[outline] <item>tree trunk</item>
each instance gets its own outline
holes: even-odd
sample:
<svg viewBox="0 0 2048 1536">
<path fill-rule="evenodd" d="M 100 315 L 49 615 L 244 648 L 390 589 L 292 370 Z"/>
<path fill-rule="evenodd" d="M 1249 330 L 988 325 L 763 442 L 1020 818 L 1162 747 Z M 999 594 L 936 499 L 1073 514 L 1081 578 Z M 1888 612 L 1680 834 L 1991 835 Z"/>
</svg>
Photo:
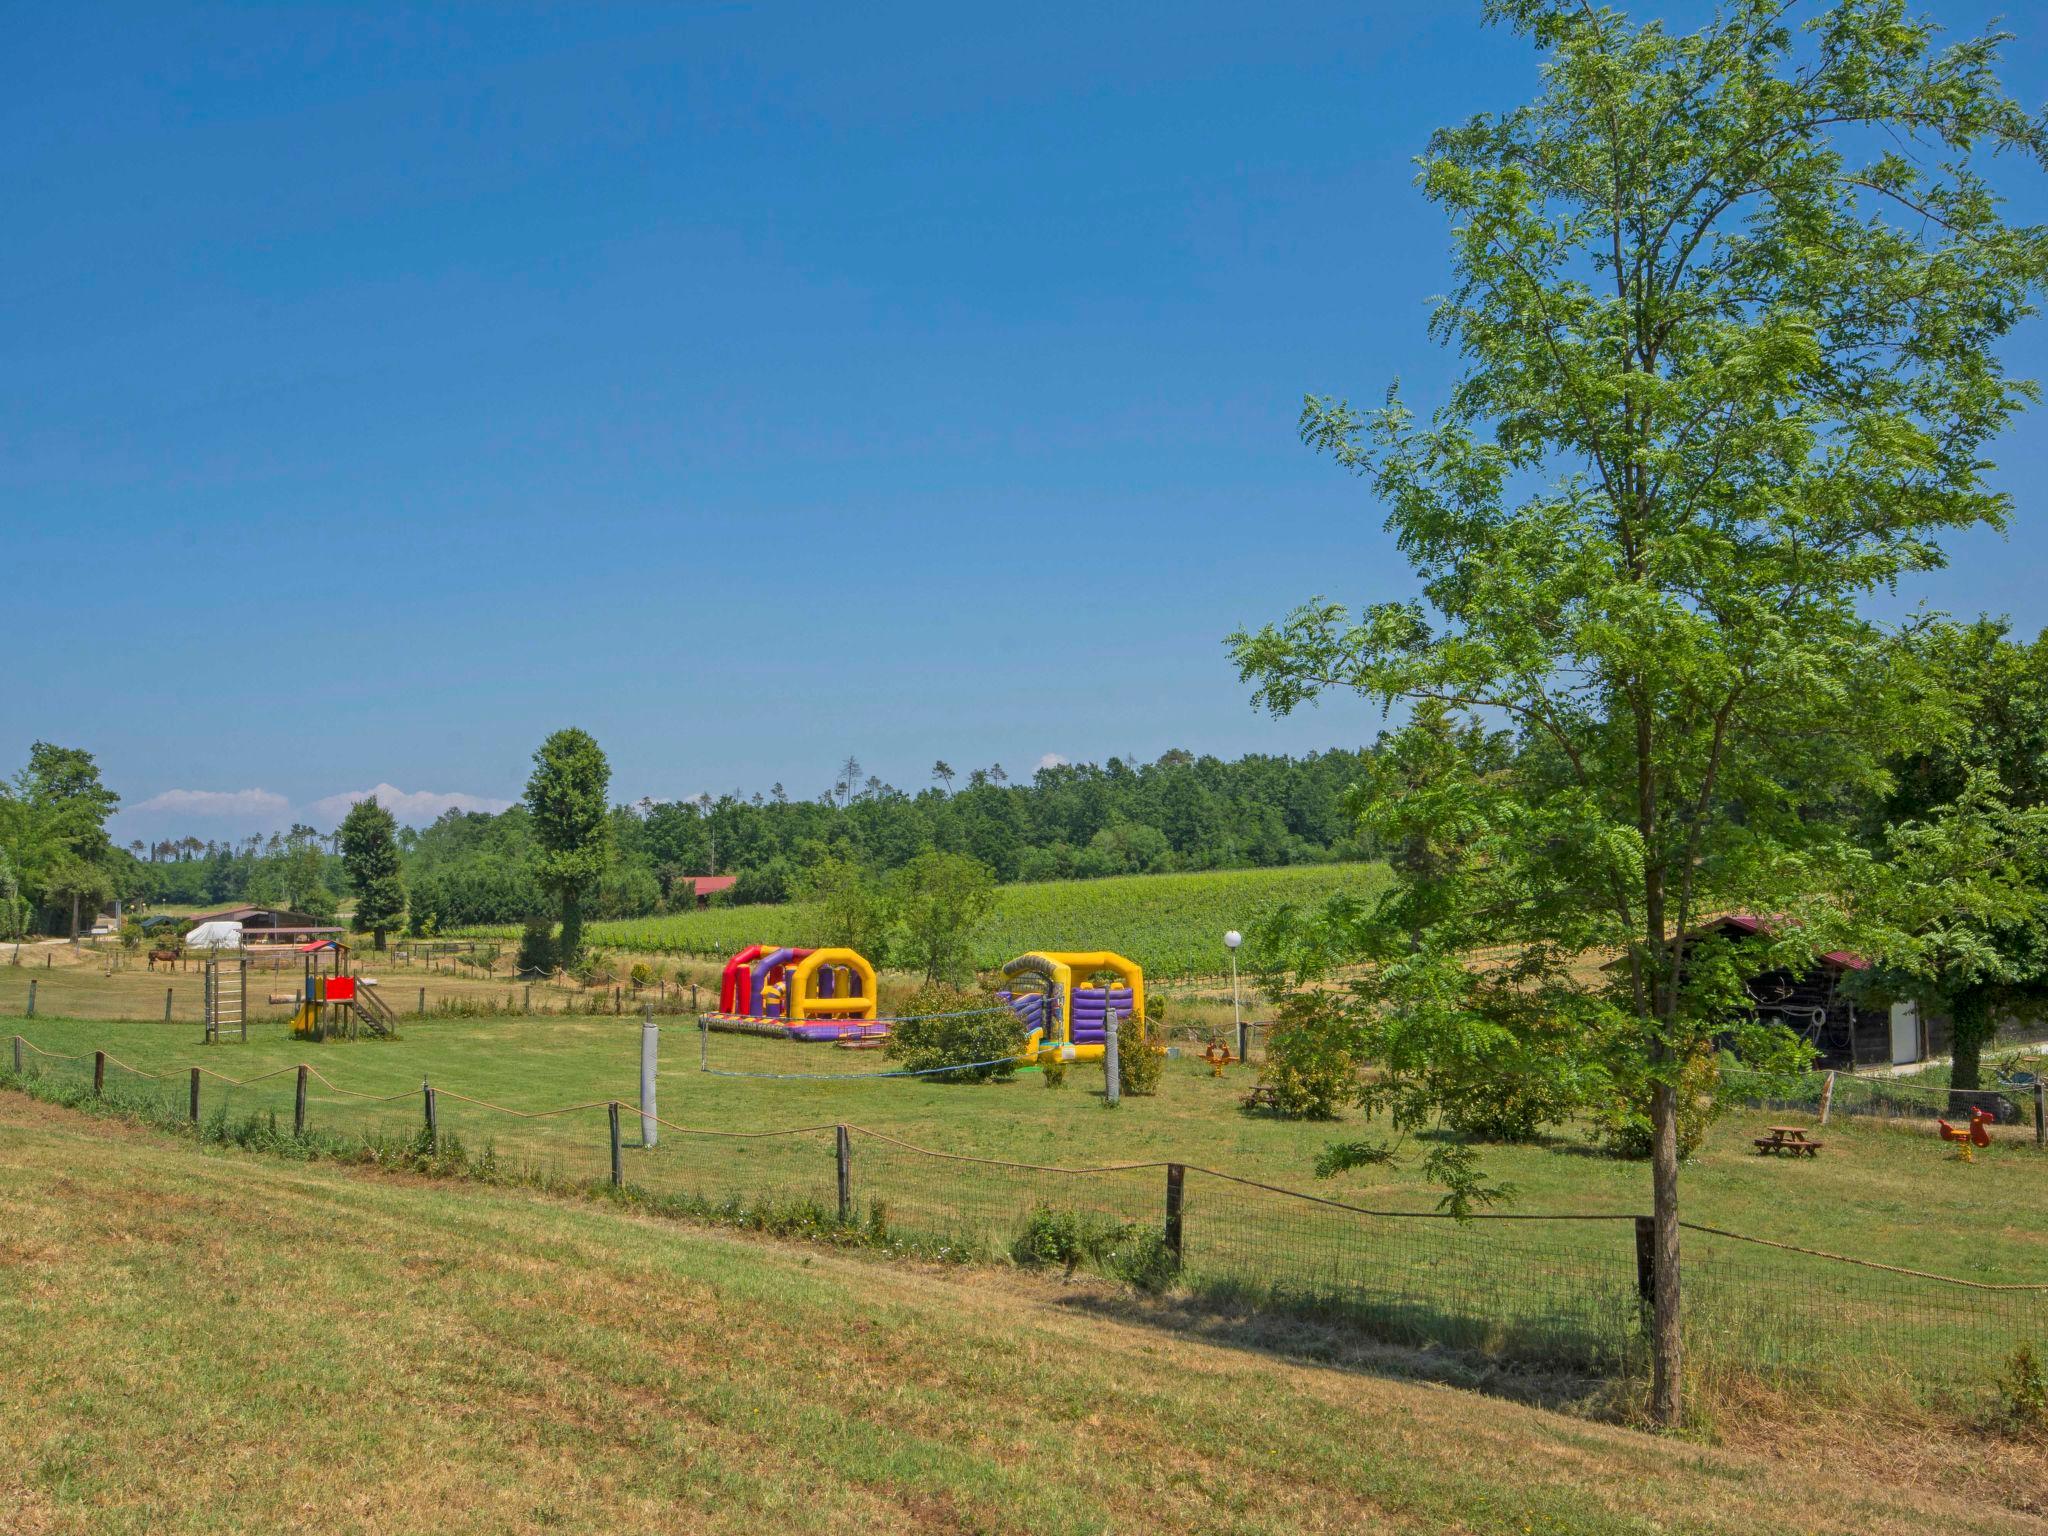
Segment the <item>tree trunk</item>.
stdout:
<svg viewBox="0 0 2048 1536">
<path fill-rule="evenodd" d="M 1650 1413 L 1654 1423 L 1669 1430 L 1679 1426 L 1682 1412 L 1682 1350 L 1680 1326 L 1680 1273 L 1678 1091 L 1672 1084 L 1657 1083 L 1651 1101 L 1654 1241 L 1655 1246 L 1652 1333 L 1653 1372 Z"/>
<path fill-rule="evenodd" d="M 72 897 L 71 912 L 70 935 L 75 942 L 80 932 L 80 914 L 81 896 L 78 891 L 74 891 Z"/>
<path fill-rule="evenodd" d="M 1964 987 L 1951 1000 L 1952 1089 L 1975 1090 L 1980 1087 L 1982 1049 L 1995 1033 L 1989 994 L 1982 987 Z M 1968 1101 L 1962 1101 L 1951 1108 L 1967 1108 Z"/>
<path fill-rule="evenodd" d="M 583 920 L 579 896 L 572 894 L 563 896 L 561 912 L 561 932 L 556 958 L 557 964 L 565 968 L 574 968 L 581 956 Z"/>
<path fill-rule="evenodd" d="M 373 951 L 382 952 L 386 950 L 386 929 L 380 926 L 373 929 Z"/>
</svg>

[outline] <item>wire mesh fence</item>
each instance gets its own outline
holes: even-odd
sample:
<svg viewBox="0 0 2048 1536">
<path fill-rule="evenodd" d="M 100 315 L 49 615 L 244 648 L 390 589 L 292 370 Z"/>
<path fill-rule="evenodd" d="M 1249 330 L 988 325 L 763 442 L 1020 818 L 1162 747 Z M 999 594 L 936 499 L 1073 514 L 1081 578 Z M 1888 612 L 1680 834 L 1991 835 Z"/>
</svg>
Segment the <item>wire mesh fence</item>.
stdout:
<svg viewBox="0 0 2048 1536">
<path fill-rule="evenodd" d="M 1093 1261 L 1142 1283 L 1163 1278 L 1212 1300 L 1340 1320 L 1379 1340 L 1497 1362 L 1607 1376 L 1632 1376 L 1647 1364 L 1646 1307 L 1652 1279 L 1645 1217 L 1610 1214 L 1485 1213 L 1461 1222 L 1429 1212 L 1373 1210 L 1195 1165 L 1155 1161 L 1081 1168 L 963 1155 L 849 1123 L 721 1131 L 675 1124 L 610 1100 L 523 1111 L 427 1084 L 405 1093 L 360 1093 L 306 1064 L 235 1078 L 200 1066 L 147 1072 L 100 1051 L 61 1056 L 16 1040 L 16 1085 L 65 1102 L 95 1101 L 211 1139 L 312 1155 L 429 1161 L 444 1171 L 617 1188 L 633 1197 L 739 1212 L 803 1212 L 809 1230 L 836 1229 L 950 1258 Z M 1695 1368 L 1791 1384 L 1863 1380 L 1938 1392 L 1982 1391 L 2019 1346 L 2048 1338 L 2048 1284 L 1994 1284 L 1950 1277 L 1687 1223 L 1682 1236 L 1685 1341 Z"/>
</svg>

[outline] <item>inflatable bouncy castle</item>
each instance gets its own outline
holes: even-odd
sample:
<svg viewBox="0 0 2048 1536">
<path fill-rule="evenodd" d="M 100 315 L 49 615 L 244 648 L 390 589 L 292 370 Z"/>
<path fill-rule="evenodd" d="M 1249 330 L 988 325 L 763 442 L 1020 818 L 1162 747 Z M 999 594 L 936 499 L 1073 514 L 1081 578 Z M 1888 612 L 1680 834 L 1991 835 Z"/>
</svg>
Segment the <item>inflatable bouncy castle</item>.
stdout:
<svg viewBox="0 0 2048 1536">
<path fill-rule="evenodd" d="M 879 1037 L 887 1033 L 887 1022 L 877 1020 L 876 976 L 872 965 L 855 951 L 841 947 L 805 948 L 759 944 L 747 947 L 730 958 L 722 971 L 719 1012 L 705 1016 L 709 1027 L 778 1035 L 804 1041 L 837 1041 Z"/>
</svg>

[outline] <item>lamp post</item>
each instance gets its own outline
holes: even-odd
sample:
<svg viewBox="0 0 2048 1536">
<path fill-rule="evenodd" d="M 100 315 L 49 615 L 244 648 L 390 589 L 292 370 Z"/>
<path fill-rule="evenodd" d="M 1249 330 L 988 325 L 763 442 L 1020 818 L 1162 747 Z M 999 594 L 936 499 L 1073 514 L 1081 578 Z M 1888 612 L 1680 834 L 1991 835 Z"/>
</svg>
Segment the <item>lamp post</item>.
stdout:
<svg viewBox="0 0 2048 1536">
<path fill-rule="evenodd" d="M 1246 1027 L 1242 1017 L 1238 978 L 1237 951 L 1242 942 L 1242 934 L 1235 929 L 1225 932 L 1224 942 L 1231 959 L 1233 985 L 1233 1010 L 1236 1029 L 1237 1056 L 1240 1062 L 1245 1061 L 1247 1048 Z"/>
</svg>

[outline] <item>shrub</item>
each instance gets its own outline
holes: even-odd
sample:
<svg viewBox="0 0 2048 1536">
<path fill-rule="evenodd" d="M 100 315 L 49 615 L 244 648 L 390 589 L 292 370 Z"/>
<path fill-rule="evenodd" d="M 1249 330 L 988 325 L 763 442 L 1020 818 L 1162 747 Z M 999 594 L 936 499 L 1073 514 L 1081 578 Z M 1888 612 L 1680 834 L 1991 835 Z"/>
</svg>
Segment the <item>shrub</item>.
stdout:
<svg viewBox="0 0 2048 1536">
<path fill-rule="evenodd" d="M 1118 1072 L 1120 1093 L 1124 1095 L 1150 1096 L 1156 1094 L 1163 1074 L 1165 1057 L 1162 1050 L 1150 1041 L 1145 1023 L 1134 1017 L 1123 1017 L 1118 1024 Z"/>
<path fill-rule="evenodd" d="M 1155 1293 L 1166 1289 L 1179 1269 L 1161 1231 L 1146 1224 L 1121 1222 L 1098 1214 L 1044 1206 L 1033 1207 L 1011 1248 L 1012 1258 L 1021 1265 L 1033 1267 L 1061 1266 L 1069 1277 L 1084 1264 L 1136 1288 Z"/>
<path fill-rule="evenodd" d="M 1260 1074 L 1261 1082 L 1273 1088 L 1276 1109 L 1285 1117 L 1319 1120 L 1335 1119 L 1340 1106 L 1356 1098 L 1358 1083 L 1355 1063 L 1356 1029 L 1344 1012 L 1341 1000 L 1326 992 L 1299 992 L 1281 1002 L 1277 1019 L 1270 1032 Z"/>
<path fill-rule="evenodd" d="M 631 984 L 636 989 L 655 985 L 661 979 L 657 968 L 644 961 L 636 961 L 631 967 L 627 977 Z"/>
<path fill-rule="evenodd" d="M 1697 1055 L 1682 1071 L 1678 1092 L 1678 1152 L 1681 1159 L 1690 1157 L 1699 1149 L 1718 1114 L 1719 1059 L 1711 1054 Z M 1600 1118 L 1596 1133 L 1603 1145 L 1615 1156 L 1633 1160 L 1647 1159 L 1651 1154 L 1653 1131 L 1646 1085 L 1641 1091 L 1614 1101 Z"/>
<path fill-rule="evenodd" d="M 1050 1060 L 1041 1064 L 1039 1068 L 1045 1087 L 1055 1089 L 1065 1087 L 1067 1071 L 1066 1064 L 1055 1060 Z"/>
<path fill-rule="evenodd" d="M 551 973 L 556 966 L 555 947 L 552 935 L 552 924 L 546 918 L 530 917 L 524 922 L 517 957 L 517 965 L 520 972 L 526 974 Z"/>
<path fill-rule="evenodd" d="M 1101 1262 L 1105 1272 L 1141 1291 L 1156 1294 L 1165 1291 L 1176 1277 L 1179 1267 L 1160 1230 L 1150 1225 L 1125 1224 Z"/>
<path fill-rule="evenodd" d="M 1558 1125 L 1570 1118 L 1573 1106 L 1571 1090 L 1560 1079 L 1539 1073 L 1517 1074 L 1509 1072 L 1445 1087 L 1442 1116 L 1445 1126 L 1462 1137 L 1485 1143 L 1525 1143 L 1535 1139 L 1545 1127 Z"/>
<path fill-rule="evenodd" d="M 2031 1344 L 2023 1342 L 2013 1351 L 1997 1381 L 2000 1409 L 2005 1428 L 2011 1431 L 2037 1433 L 2048 1428 L 2048 1376 Z"/>
<path fill-rule="evenodd" d="M 911 1070 L 924 1072 L 971 1063 L 990 1063 L 942 1075 L 945 1081 L 978 1082 L 1007 1080 L 1014 1076 L 1025 1037 L 1015 1014 L 991 994 L 936 983 L 923 986 L 904 1006 L 902 1019 L 892 1027 L 885 1053 Z"/>
<path fill-rule="evenodd" d="M 1069 1275 L 1082 1263 L 1099 1255 L 1113 1239 L 1115 1224 L 1093 1215 L 1038 1205 L 1032 1209 L 1011 1248 L 1013 1260 L 1031 1268 L 1061 1264 Z"/>
</svg>

